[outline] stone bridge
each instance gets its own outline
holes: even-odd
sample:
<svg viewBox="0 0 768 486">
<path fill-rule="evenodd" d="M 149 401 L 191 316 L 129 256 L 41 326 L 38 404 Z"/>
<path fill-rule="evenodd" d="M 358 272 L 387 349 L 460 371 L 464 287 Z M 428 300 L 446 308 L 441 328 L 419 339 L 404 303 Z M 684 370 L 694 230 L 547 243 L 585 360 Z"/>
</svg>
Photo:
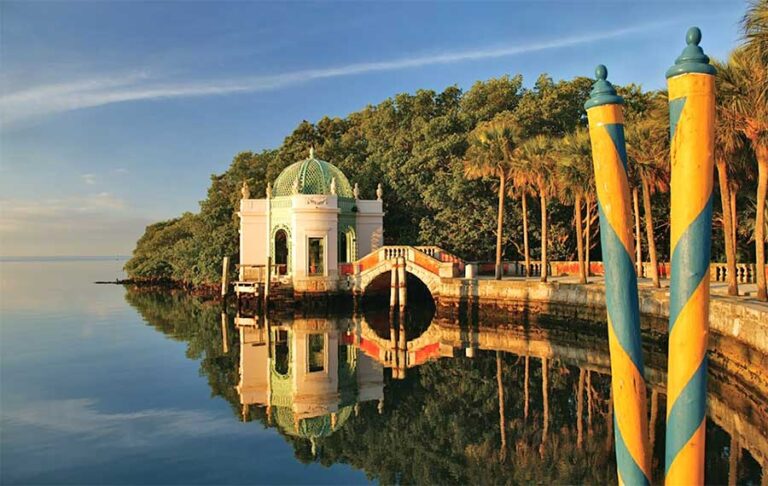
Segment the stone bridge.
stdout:
<svg viewBox="0 0 768 486">
<path fill-rule="evenodd" d="M 371 283 L 379 276 L 392 271 L 399 259 L 405 263 L 405 271 L 420 280 L 429 290 L 435 301 L 439 300 L 441 285 L 441 279 L 457 277 L 464 271 L 464 262 L 454 255 L 436 246 L 384 246 L 359 259 L 351 265 L 347 276 L 349 289 L 356 294 L 364 294 Z"/>
</svg>

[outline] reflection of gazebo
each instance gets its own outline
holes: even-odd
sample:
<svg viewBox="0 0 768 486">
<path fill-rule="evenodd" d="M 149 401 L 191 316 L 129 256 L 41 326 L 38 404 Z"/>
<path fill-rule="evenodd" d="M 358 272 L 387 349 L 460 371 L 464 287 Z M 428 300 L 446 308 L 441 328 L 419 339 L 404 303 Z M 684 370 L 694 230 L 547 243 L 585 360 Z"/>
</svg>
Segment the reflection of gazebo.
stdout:
<svg viewBox="0 0 768 486">
<path fill-rule="evenodd" d="M 312 440 L 330 435 L 341 427 L 355 409 L 358 402 L 383 399 L 383 368 L 366 356 L 358 353 L 351 341 L 351 335 L 339 331 L 335 324 L 326 319 L 296 319 L 291 325 L 270 327 L 240 326 L 240 381 L 236 388 L 239 395 L 245 418 L 249 405 L 266 406 L 267 418 L 287 434 Z"/>
<path fill-rule="evenodd" d="M 321 292 L 337 290 L 341 265 L 352 262 L 383 244 L 383 215 L 380 189 L 375 200 L 360 200 L 357 184 L 353 187 L 340 169 L 328 162 L 320 160 L 311 149 L 309 157 L 285 168 L 269 188 L 265 199 L 251 199 L 246 185 L 243 189 L 243 198 L 240 204 L 240 281 L 247 281 L 257 279 L 257 269 L 264 266 L 269 258 L 276 267 L 272 271 L 292 281 L 295 290 L 301 292 Z"/>
</svg>

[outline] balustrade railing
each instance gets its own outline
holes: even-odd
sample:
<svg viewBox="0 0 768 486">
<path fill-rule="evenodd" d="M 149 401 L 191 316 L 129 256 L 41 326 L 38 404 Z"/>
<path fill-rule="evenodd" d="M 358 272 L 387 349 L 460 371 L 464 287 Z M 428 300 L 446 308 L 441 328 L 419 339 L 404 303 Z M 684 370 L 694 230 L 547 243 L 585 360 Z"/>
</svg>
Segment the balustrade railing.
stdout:
<svg viewBox="0 0 768 486">
<path fill-rule="evenodd" d="M 250 282 L 261 283 L 266 281 L 266 265 L 262 264 L 240 264 L 236 265 L 239 271 L 240 282 Z M 281 276 L 287 274 L 287 264 L 271 264 L 270 281 L 276 281 Z"/>
</svg>

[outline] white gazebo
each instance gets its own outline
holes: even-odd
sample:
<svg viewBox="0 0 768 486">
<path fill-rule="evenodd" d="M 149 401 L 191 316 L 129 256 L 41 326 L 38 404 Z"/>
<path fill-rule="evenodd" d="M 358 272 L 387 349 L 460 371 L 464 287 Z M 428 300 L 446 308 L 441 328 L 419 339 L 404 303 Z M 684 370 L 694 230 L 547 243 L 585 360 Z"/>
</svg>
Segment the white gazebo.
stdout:
<svg viewBox="0 0 768 486">
<path fill-rule="evenodd" d="M 334 292 L 338 290 L 340 279 L 352 272 L 351 263 L 381 246 L 383 242 L 383 214 L 381 185 L 377 190 L 377 200 L 360 200 L 357 184 L 353 188 L 344 174 L 332 164 L 316 158 L 312 148 L 308 158 L 293 164 L 283 170 L 272 185 L 268 185 L 266 199 L 251 199 L 247 186 L 243 186 L 243 197 L 240 203 L 240 281 L 255 280 L 270 258 L 273 265 L 271 273 L 293 284 L 294 292 Z"/>
</svg>

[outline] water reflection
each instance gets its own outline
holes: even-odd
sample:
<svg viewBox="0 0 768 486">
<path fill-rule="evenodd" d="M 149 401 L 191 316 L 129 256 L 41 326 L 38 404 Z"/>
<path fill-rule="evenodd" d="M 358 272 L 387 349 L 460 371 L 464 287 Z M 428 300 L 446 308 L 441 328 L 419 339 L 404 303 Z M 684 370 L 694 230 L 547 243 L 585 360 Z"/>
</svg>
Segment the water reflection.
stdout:
<svg viewBox="0 0 768 486">
<path fill-rule="evenodd" d="M 237 317 L 235 321 L 239 339 L 239 381 L 236 387 L 242 409 L 242 421 L 250 420 L 253 407 L 262 408 L 268 425 L 279 427 L 283 433 L 311 441 L 313 455 L 316 454 L 317 440 L 329 436 L 343 427 L 351 415 L 359 413 L 360 404 L 371 401 L 383 404 L 384 392 L 383 368 L 353 345 L 352 333 L 326 318 L 297 318 L 288 323 Z M 228 347 L 225 337 L 224 346 Z"/>
<path fill-rule="evenodd" d="M 268 319 L 221 315 L 218 309 L 178 295 L 172 298 L 129 293 L 126 299 L 163 333 L 169 316 L 196 330 L 186 337 L 192 350 L 203 351 L 201 366 L 214 393 L 228 399 L 238 420 L 257 421 L 280 432 L 293 447 L 297 460 L 328 465 L 344 463 L 365 471 L 368 477 L 384 483 L 616 483 L 609 357 L 603 326 L 582 326 L 578 323 L 519 316 L 497 322 L 440 314 L 421 326 L 421 333 L 413 333 L 411 317 L 373 312 L 342 316 L 293 315 Z M 760 390 L 713 363 L 710 367 L 707 437 L 707 484 L 759 484 L 768 459 L 768 402 Z M 662 342 L 645 343 L 654 481 L 662 482 L 664 462 L 665 362 Z M 218 340 L 201 342 L 215 334 Z"/>
</svg>

